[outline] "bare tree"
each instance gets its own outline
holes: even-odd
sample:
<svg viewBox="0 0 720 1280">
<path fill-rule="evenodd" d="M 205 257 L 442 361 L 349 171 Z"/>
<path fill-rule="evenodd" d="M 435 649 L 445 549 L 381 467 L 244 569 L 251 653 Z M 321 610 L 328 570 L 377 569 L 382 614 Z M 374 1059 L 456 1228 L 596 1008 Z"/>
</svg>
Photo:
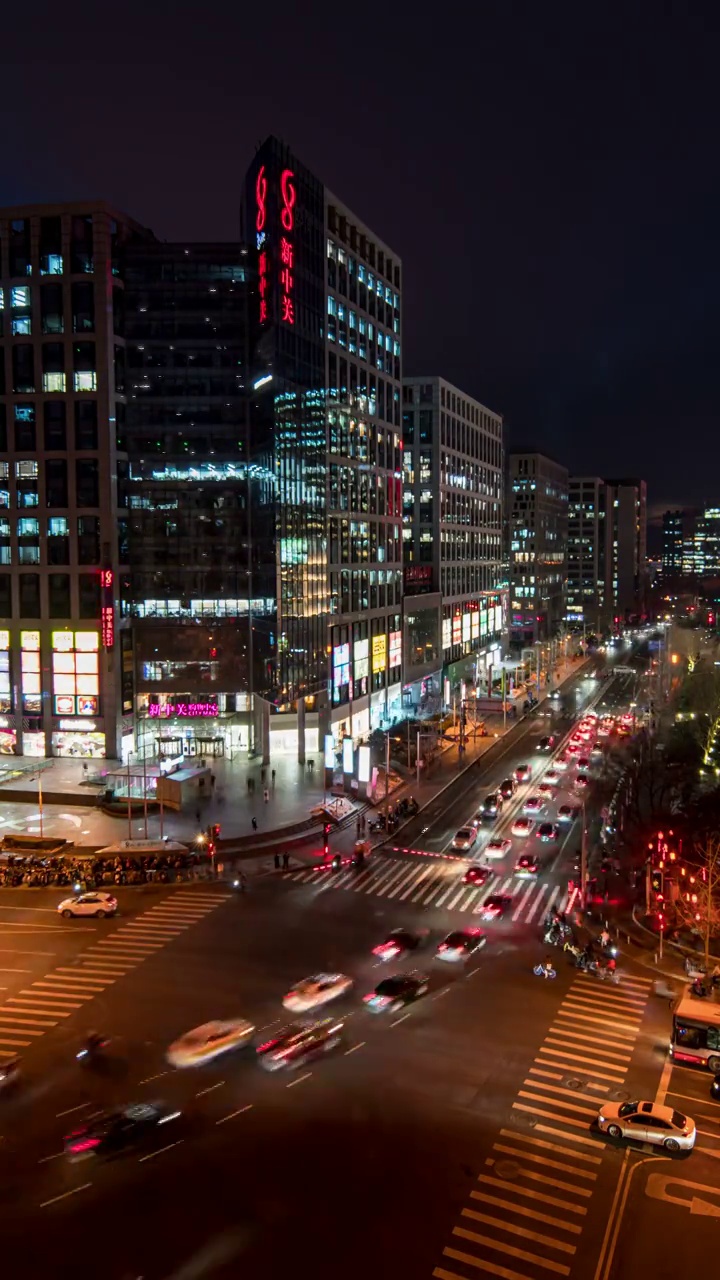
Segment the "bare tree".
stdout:
<svg viewBox="0 0 720 1280">
<path fill-rule="evenodd" d="M 708 970 L 712 936 L 720 933 L 720 836 L 711 835 L 702 843 L 695 844 L 697 863 L 691 868 L 686 868 L 686 875 L 679 875 L 679 893 L 675 904 L 678 920 L 688 926 L 704 938 L 705 964 Z"/>
</svg>

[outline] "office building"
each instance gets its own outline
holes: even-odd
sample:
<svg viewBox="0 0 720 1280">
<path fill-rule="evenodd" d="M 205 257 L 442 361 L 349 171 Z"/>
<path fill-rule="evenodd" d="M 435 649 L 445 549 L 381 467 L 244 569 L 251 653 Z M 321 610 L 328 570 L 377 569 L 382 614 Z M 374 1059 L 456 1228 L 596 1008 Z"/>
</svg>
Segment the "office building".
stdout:
<svg viewBox="0 0 720 1280">
<path fill-rule="evenodd" d="M 706 507 L 697 519 L 694 536 L 694 570 L 697 575 L 703 577 L 720 577 L 720 507 Z"/>
<path fill-rule="evenodd" d="M 568 470 L 541 453 L 533 451 L 517 451 L 509 454 L 509 475 L 508 520 L 510 548 L 510 640 L 517 648 L 556 638 L 562 628 L 565 611 L 566 554 L 568 526 Z"/>
<path fill-rule="evenodd" d="M 133 245 L 126 254 L 125 291 L 128 397 L 124 444 L 129 464 L 129 572 L 124 607 L 133 624 L 136 748 L 143 756 L 220 755 L 249 747 L 250 690 L 265 691 L 270 683 L 275 604 L 275 582 L 273 546 L 274 486 L 271 460 L 254 461 L 250 454 L 246 376 L 248 287 L 248 252 L 238 243 L 191 244 L 144 241 Z"/>
<path fill-rule="evenodd" d="M 130 631 L 118 614 L 119 585 L 128 563 L 126 468 L 121 450 L 126 406 L 123 255 L 129 242 L 146 235 L 139 226 L 101 201 L 0 209 L 0 563 L 0 752 L 31 756 L 119 757 L 131 745 L 133 701 L 125 670 L 132 667 Z"/>
<path fill-rule="evenodd" d="M 684 572 L 683 565 L 683 545 L 688 533 L 688 526 L 689 520 L 688 513 L 678 509 L 666 511 L 663 517 L 662 576 L 667 577 L 679 576 Z"/>
<path fill-rule="evenodd" d="M 402 269 L 398 256 L 278 140 L 270 137 L 258 150 L 246 178 L 243 203 L 245 232 L 257 281 L 250 308 L 250 428 L 252 457 L 267 459 L 275 479 L 275 525 L 272 543 L 276 568 L 276 653 L 271 682 L 258 727 L 264 752 L 280 720 L 284 742 L 296 741 L 299 756 L 331 733 L 336 745 L 347 735 L 358 741 L 372 729 L 390 724 L 400 712 L 402 688 L 402 469 L 401 424 L 402 350 L 401 317 Z"/>
<path fill-rule="evenodd" d="M 611 559 L 609 544 L 609 524 L 607 518 L 607 485 L 598 477 L 580 477 L 570 476 L 569 481 L 567 554 L 567 581 L 565 621 L 569 629 L 581 630 L 586 634 L 601 634 L 610 622 L 613 602 L 609 599 L 608 570 Z"/>
<path fill-rule="evenodd" d="M 647 509 L 646 484 L 642 479 L 607 479 L 607 516 L 609 527 L 610 564 L 608 572 L 613 616 L 622 621 L 643 616 L 647 607 Z"/>
<path fill-rule="evenodd" d="M 425 652 L 417 663 L 417 646 L 406 651 L 405 704 L 421 704 L 437 692 L 441 671 L 453 691 L 465 679 L 485 689 L 494 664 L 502 655 L 503 635 L 507 627 L 507 587 L 503 557 L 503 515 L 504 455 L 502 418 L 440 377 L 414 376 L 403 380 L 403 553 L 406 616 L 419 607 L 412 598 L 427 592 L 422 608 L 429 611 L 431 594 L 437 598 L 441 644 L 434 646 L 436 671 L 428 671 Z"/>
</svg>

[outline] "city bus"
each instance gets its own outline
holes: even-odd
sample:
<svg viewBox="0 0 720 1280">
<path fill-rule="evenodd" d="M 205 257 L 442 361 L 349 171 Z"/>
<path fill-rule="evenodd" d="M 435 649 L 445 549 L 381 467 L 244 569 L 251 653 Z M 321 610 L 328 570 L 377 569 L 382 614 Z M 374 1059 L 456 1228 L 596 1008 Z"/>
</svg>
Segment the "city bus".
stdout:
<svg viewBox="0 0 720 1280">
<path fill-rule="evenodd" d="M 675 1063 L 704 1066 L 714 1073 L 720 1073 L 720 993 L 713 988 L 707 997 L 696 997 L 691 994 L 691 987 L 689 983 L 673 1009 L 672 1037 L 670 1047 L 670 1055 Z"/>
</svg>

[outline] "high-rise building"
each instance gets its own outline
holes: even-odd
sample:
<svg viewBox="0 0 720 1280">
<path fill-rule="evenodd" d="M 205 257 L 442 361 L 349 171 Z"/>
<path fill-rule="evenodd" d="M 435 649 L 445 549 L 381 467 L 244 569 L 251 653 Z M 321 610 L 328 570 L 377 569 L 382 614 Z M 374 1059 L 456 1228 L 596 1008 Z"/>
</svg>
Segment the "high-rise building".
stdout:
<svg viewBox="0 0 720 1280">
<path fill-rule="evenodd" d="M 608 597 L 608 567 L 611 561 L 607 512 L 607 486 L 600 477 L 570 476 L 569 483 L 567 556 L 567 594 L 565 620 L 569 628 L 599 633 L 603 631 L 610 620 L 612 604 Z"/>
<path fill-rule="evenodd" d="M 123 256 L 128 243 L 148 235 L 137 224 L 101 201 L 0 209 L 0 678 L 0 752 L 34 756 L 119 757 L 132 732 L 132 691 L 123 674 L 131 662 L 131 635 L 118 613 L 119 586 L 128 562 L 126 466 L 122 452 L 126 401 Z"/>
<path fill-rule="evenodd" d="M 503 557 L 504 444 L 502 418 L 440 377 L 414 376 L 404 378 L 403 395 L 404 503 L 403 542 L 406 619 L 416 615 L 423 601 L 410 602 L 422 593 L 437 593 L 441 645 L 434 647 L 436 671 L 429 671 L 425 652 L 420 663 L 413 660 L 419 646 L 409 644 L 406 654 L 406 699 L 418 703 L 429 696 L 428 681 L 443 669 L 451 687 L 469 677 L 483 686 L 493 665 L 494 655 L 501 656 L 503 633 L 507 626 L 507 587 Z M 428 599 L 421 612 L 431 608 Z"/>
<path fill-rule="evenodd" d="M 553 639 L 561 629 L 565 613 L 565 589 L 568 516 L 568 469 L 537 451 L 518 451 L 509 454 L 509 476 L 508 519 L 510 546 L 510 639 L 517 646 L 529 646 L 538 641 Z"/>
<path fill-rule="evenodd" d="M 128 397 L 125 439 L 129 465 L 130 567 L 124 607 L 133 621 L 136 746 L 144 755 L 218 755 L 249 746 L 250 689 L 264 692 L 271 683 L 275 603 L 274 524 L 274 477 L 270 460 L 252 458 L 248 428 L 247 364 L 248 252 L 238 243 L 193 244 L 146 241 L 132 245 L 126 256 L 125 316 L 128 376 Z"/>
<path fill-rule="evenodd" d="M 697 519 L 694 536 L 694 571 L 698 576 L 709 577 L 720 577 L 720 507 L 706 507 Z"/>
<path fill-rule="evenodd" d="M 662 574 L 665 578 L 683 574 L 683 546 L 684 540 L 687 535 L 687 513 L 678 509 L 665 511 L 663 518 Z"/>
<path fill-rule="evenodd" d="M 281 713 L 285 742 L 296 734 L 299 754 L 330 732 L 336 744 L 347 734 L 356 740 L 397 717 L 402 697 L 402 627 L 401 264 L 397 255 L 276 138 L 269 138 L 258 150 L 245 180 L 244 225 L 257 284 L 250 310 L 252 404 L 250 424 L 253 457 L 266 459 L 275 479 L 275 519 L 271 545 L 275 557 L 276 657 L 260 730 L 264 750 L 279 718 L 270 714 L 270 703 Z"/>
<path fill-rule="evenodd" d="M 609 545 L 610 551 L 609 578 L 613 615 L 622 618 L 643 615 L 647 606 L 647 505 L 645 480 L 631 479 L 607 479 L 607 516 L 609 527 Z"/>
</svg>

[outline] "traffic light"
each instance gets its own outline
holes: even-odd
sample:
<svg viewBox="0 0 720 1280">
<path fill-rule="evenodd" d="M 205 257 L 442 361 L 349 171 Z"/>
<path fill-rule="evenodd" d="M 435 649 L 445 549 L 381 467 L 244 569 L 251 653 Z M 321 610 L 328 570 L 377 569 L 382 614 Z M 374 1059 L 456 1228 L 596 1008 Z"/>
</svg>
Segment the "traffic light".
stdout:
<svg viewBox="0 0 720 1280">
<path fill-rule="evenodd" d="M 221 826 L 219 823 L 215 823 L 212 828 L 212 837 L 215 839 L 219 838 L 221 831 Z"/>
<path fill-rule="evenodd" d="M 323 849 L 326 856 L 329 852 L 329 838 L 331 829 L 331 825 L 329 822 L 325 822 L 323 826 Z"/>
<path fill-rule="evenodd" d="M 654 893 L 662 896 L 664 879 L 663 872 L 659 870 L 653 870 L 651 874 L 651 887 Z"/>
</svg>

